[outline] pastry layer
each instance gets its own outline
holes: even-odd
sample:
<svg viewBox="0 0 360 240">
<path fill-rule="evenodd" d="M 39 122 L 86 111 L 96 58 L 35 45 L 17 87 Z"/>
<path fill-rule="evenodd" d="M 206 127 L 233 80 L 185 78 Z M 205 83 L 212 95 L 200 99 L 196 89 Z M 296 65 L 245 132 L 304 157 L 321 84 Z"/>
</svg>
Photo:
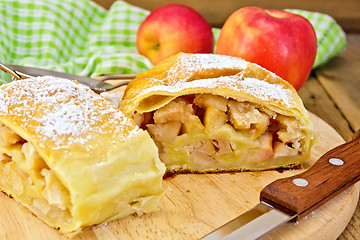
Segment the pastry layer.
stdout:
<svg viewBox="0 0 360 240">
<path fill-rule="evenodd" d="M 74 236 L 84 228 L 99 224 L 135 213 L 140 214 L 156 211 L 163 194 L 162 182 L 165 166 L 159 160 L 156 146 L 147 132 L 139 129 L 133 121 L 107 101 L 87 88 L 72 81 L 47 77 L 42 77 L 13 82 L 0 87 L 0 189 L 13 197 L 27 207 L 36 215 L 51 226 L 70 236 Z"/>
<path fill-rule="evenodd" d="M 278 168 L 289 168 L 299 166 L 309 155 L 313 137 L 313 132 L 311 119 L 295 89 L 288 83 L 279 77 L 255 64 L 247 62 L 242 59 L 227 56 L 208 54 L 178 54 L 157 65 L 152 69 L 141 74 L 129 84 L 119 107 L 128 115 L 132 117 L 140 127 L 148 131 L 158 146 L 160 158 L 165 164 L 169 172 L 206 172 L 273 169 Z"/>
</svg>

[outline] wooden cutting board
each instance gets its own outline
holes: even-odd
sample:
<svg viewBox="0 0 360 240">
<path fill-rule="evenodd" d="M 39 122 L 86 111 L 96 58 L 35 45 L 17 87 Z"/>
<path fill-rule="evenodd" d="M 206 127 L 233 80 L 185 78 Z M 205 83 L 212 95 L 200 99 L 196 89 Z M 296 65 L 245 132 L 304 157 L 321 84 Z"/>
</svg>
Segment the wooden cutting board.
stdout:
<svg viewBox="0 0 360 240">
<path fill-rule="evenodd" d="M 289 170 L 281 173 L 277 171 L 249 172 L 226 174 L 195 174 L 181 175 L 165 180 L 163 184 L 166 194 L 162 202 L 160 211 L 155 213 L 141 216 L 129 216 L 120 220 L 85 231 L 74 239 L 103 239 L 198 239 L 218 227 L 254 206 L 258 203 L 259 195 L 262 188 L 276 179 L 293 175 L 299 173 L 304 170 Z M 297 223 L 287 223 L 261 239 L 336 239 L 344 229 L 350 220 L 355 210 L 359 197 L 359 186 L 355 185 L 334 198 L 302 220 Z M 9 198 L 4 194 L 0 194 L 0 239 L 49 239 L 53 240 L 66 239 L 62 234 L 46 225 L 13 199 Z M 312 115 L 318 140 L 310 158 L 305 163 L 305 169 L 309 168 L 320 156 L 328 150 L 344 142 L 340 135 L 326 123 L 316 116 Z"/>
</svg>

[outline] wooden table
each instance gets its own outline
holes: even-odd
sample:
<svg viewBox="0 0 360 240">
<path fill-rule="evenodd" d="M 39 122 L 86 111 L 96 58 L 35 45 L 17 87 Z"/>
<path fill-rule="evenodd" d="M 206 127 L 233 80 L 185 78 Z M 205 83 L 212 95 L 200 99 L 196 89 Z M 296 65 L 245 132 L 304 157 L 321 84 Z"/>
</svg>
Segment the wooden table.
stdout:
<svg viewBox="0 0 360 240">
<path fill-rule="evenodd" d="M 347 32 L 354 32 L 358 33 L 347 35 L 347 46 L 344 52 L 330 61 L 327 65 L 315 71 L 299 92 L 307 109 L 315 114 L 324 120 L 334 128 L 346 141 L 350 140 L 355 130 L 360 128 L 360 30 L 359 25 L 360 19 L 359 8 L 360 6 L 358 0 L 341 0 L 333 1 L 330 5 L 328 1 L 298 1 L 294 0 L 288 1 L 255 1 L 251 0 L 241 1 L 222 1 L 220 9 L 215 7 L 209 9 L 209 1 L 186 1 L 182 2 L 192 7 L 198 11 L 214 26 L 221 26 L 230 13 L 243 6 L 255 5 L 260 7 L 269 8 L 295 8 L 323 12 L 331 15 L 338 21 Z M 359 201 L 357 209 L 351 221 L 339 239 L 360 239 L 360 203 Z M 149 1 L 128 0 L 131 4 L 151 10 L 165 3 L 163 0 Z M 103 6 L 109 8 L 114 0 L 93 0 Z M 216 4 L 217 0 L 210 4 Z"/>
<path fill-rule="evenodd" d="M 318 116 L 326 122 L 332 127 L 347 141 L 351 140 L 355 130 L 360 129 L 360 34 L 347 34 L 347 45 L 345 50 L 340 54 L 331 60 L 324 66 L 315 70 L 300 90 L 299 94 L 303 100 L 306 108 L 311 112 Z M 359 200 L 357 208 L 351 221 L 338 239 L 341 240 L 356 240 L 360 239 L 360 202 Z"/>
<path fill-rule="evenodd" d="M 347 34 L 347 45 L 345 50 L 340 54 L 331 60 L 324 66 L 315 70 L 300 90 L 299 94 L 303 100 L 306 108 L 311 112 L 318 116 L 326 122 L 332 127 L 347 141 L 351 140 L 355 131 L 360 128 L 360 34 Z M 360 201 L 359 201 L 354 215 L 346 228 L 338 239 L 341 240 L 356 240 L 360 239 Z"/>
<path fill-rule="evenodd" d="M 347 141 L 351 140 L 353 134 L 355 130 L 360 128 L 360 34 L 349 34 L 347 37 L 347 45 L 345 51 L 331 60 L 323 67 L 316 70 L 300 90 L 299 93 L 304 102 L 306 108 L 324 120 L 330 125 Z M 347 227 L 339 238 L 340 240 L 347 239 L 360 239 L 360 201 L 354 215 Z"/>
</svg>

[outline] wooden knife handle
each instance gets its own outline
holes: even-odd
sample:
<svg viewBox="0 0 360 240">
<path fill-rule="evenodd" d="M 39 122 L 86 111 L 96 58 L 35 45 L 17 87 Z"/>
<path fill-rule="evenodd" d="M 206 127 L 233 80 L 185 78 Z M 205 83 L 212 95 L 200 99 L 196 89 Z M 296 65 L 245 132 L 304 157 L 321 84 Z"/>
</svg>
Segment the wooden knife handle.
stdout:
<svg viewBox="0 0 360 240">
<path fill-rule="evenodd" d="M 277 180 L 266 186 L 260 194 L 260 200 L 268 203 L 281 210 L 287 210 L 299 214 L 298 219 L 304 216 L 312 211 L 353 184 L 360 180 L 360 137 L 349 142 L 339 146 L 327 152 L 308 170 L 300 174 L 287 178 Z"/>
</svg>

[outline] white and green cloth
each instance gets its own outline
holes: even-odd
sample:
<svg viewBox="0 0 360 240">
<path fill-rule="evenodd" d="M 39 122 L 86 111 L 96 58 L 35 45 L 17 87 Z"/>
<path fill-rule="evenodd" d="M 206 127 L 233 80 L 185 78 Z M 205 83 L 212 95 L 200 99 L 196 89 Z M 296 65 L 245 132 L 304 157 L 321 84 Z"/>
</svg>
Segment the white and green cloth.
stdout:
<svg viewBox="0 0 360 240">
<path fill-rule="evenodd" d="M 136 46 L 136 33 L 141 23 L 150 12 L 122 1 L 116 1 L 108 11 L 89 0 L 0 0 L 0 61 L 6 64 L 24 65 L 43 68 L 87 76 L 96 76 L 104 74 L 136 74 L 149 69 L 153 66 L 148 59 L 138 53 Z M 330 16 L 323 14 L 297 10 L 288 10 L 302 15 L 310 20 L 314 27 L 318 38 L 318 51 L 314 67 L 320 66 L 344 49 L 346 42 L 344 33 L 340 27 Z M 9 76 L 0 72 L 0 84 L 11 80 Z M 214 29 L 215 44 L 221 29 Z"/>
</svg>

